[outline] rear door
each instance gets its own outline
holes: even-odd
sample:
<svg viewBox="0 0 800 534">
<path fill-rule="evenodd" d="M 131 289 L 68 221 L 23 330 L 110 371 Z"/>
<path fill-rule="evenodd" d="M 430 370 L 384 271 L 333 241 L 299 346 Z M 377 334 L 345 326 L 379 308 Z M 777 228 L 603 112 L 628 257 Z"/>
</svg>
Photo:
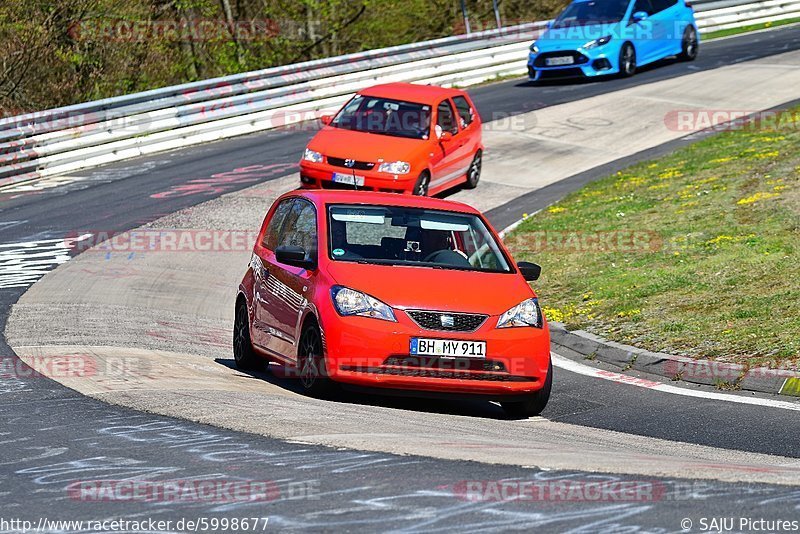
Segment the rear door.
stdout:
<svg viewBox="0 0 800 534">
<path fill-rule="evenodd" d="M 651 0 L 656 13 L 654 17 L 656 20 L 654 31 L 657 37 L 657 53 L 660 58 L 665 57 L 679 53 L 681 49 L 681 43 L 682 37 L 686 24 L 681 15 L 681 7 L 677 0 Z"/>
<path fill-rule="evenodd" d="M 649 0 L 653 7 L 653 14 L 651 18 L 653 19 L 653 60 L 655 61 L 670 56 L 675 53 L 675 40 L 672 35 L 675 22 L 674 18 L 673 8 L 677 4 L 677 0 Z"/>
</svg>

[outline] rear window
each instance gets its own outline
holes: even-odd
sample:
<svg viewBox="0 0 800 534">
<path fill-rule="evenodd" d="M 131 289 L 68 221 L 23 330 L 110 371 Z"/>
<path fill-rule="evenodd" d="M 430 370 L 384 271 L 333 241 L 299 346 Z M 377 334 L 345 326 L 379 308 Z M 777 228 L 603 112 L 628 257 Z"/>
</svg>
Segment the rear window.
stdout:
<svg viewBox="0 0 800 534">
<path fill-rule="evenodd" d="M 473 119 L 473 114 L 472 109 L 469 103 L 465 97 L 461 96 L 457 96 L 452 99 L 456 107 L 459 117 L 462 122 L 462 127 L 465 127 L 472 123 Z"/>
</svg>

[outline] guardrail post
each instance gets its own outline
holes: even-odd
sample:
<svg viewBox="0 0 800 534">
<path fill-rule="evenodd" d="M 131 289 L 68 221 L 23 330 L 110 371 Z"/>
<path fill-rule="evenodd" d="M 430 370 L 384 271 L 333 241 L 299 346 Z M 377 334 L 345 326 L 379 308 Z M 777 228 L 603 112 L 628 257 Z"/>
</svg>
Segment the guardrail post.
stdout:
<svg viewBox="0 0 800 534">
<path fill-rule="evenodd" d="M 500 14 L 498 6 L 498 1 L 496 0 L 492 0 L 493 6 L 494 15 L 495 15 L 497 29 L 501 29 L 502 27 Z"/>
<path fill-rule="evenodd" d="M 466 3 L 466 0 L 460 0 L 461 9 L 463 18 L 464 19 L 465 27 L 466 34 L 470 34 L 471 32 L 470 24 L 468 14 Z"/>
</svg>

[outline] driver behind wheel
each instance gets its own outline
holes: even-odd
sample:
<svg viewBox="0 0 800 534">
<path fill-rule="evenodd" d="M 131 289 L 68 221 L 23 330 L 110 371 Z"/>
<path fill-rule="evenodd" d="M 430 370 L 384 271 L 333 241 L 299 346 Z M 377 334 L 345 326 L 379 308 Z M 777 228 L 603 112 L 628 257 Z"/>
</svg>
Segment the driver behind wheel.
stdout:
<svg viewBox="0 0 800 534">
<path fill-rule="evenodd" d="M 441 230 L 425 230 L 421 236 L 421 248 L 423 261 L 438 263 L 455 266 L 463 266 L 467 267 L 471 266 L 465 254 L 459 250 L 455 250 L 450 232 Z"/>
</svg>

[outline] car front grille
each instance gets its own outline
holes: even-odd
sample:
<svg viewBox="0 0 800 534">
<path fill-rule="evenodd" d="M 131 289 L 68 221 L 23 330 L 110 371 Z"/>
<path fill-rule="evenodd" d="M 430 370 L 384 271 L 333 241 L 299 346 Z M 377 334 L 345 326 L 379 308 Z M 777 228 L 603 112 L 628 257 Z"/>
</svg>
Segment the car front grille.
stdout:
<svg viewBox="0 0 800 534">
<path fill-rule="evenodd" d="M 384 361 L 383 366 L 398 367 L 409 369 L 421 368 L 430 369 L 435 369 L 445 371 L 471 371 L 494 372 L 508 372 L 504 363 L 500 361 L 479 359 L 475 358 L 441 358 L 433 356 L 422 356 L 411 355 L 407 356 L 391 356 Z"/>
<path fill-rule="evenodd" d="M 417 325 L 424 329 L 430 330 L 454 332 L 471 332 L 477 330 L 487 319 L 489 315 L 481 314 L 459 313 L 434 311 L 412 310 L 405 311 Z"/>
<path fill-rule="evenodd" d="M 376 374 L 422 378 L 474 380 L 487 381 L 499 381 L 503 382 L 514 381 L 528 381 L 527 379 L 512 376 L 505 373 L 483 373 L 436 369 L 418 368 L 403 368 L 382 367 L 378 368 L 354 369 L 357 372 Z"/>
<path fill-rule="evenodd" d="M 385 360 L 381 366 L 343 366 L 342 370 L 346 371 L 373 374 L 421 378 L 475 380 L 481 381 L 522 382 L 536 381 L 534 379 L 510 375 L 503 362 L 488 360 L 457 358 L 453 359 L 432 357 L 406 356 L 391 356 Z"/>
<path fill-rule="evenodd" d="M 585 64 L 589 61 L 588 57 L 576 51 L 556 51 L 552 52 L 544 52 L 538 55 L 534 61 L 534 66 L 538 68 L 545 68 L 568 67 L 575 65 L 580 65 Z M 551 66 L 546 63 L 547 59 L 558 57 L 564 57 L 566 56 L 573 57 L 574 63 L 567 65 Z"/>
<path fill-rule="evenodd" d="M 375 167 L 375 163 L 371 162 L 367 162 L 351 160 L 347 160 L 343 158 L 327 157 L 327 161 L 330 165 L 340 167 L 356 170 L 371 170 Z M 347 165 L 346 162 L 352 162 L 352 165 Z"/>
<path fill-rule="evenodd" d="M 351 184 L 346 184 L 335 182 L 328 180 L 320 180 L 320 184 L 321 188 L 325 189 L 346 190 L 359 190 L 366 189 L 363 187 L 357 187 Z"/>
<path fill-rule="evenodd" d="M 552 80 L 570 78 L 580 78 L 584 76 L 582 69 L 578 68 L 568 68 L 570 69 L 565 69 L 543 70 L 539 71 L 539 76 L 538 80 Z"/>
</svg>

